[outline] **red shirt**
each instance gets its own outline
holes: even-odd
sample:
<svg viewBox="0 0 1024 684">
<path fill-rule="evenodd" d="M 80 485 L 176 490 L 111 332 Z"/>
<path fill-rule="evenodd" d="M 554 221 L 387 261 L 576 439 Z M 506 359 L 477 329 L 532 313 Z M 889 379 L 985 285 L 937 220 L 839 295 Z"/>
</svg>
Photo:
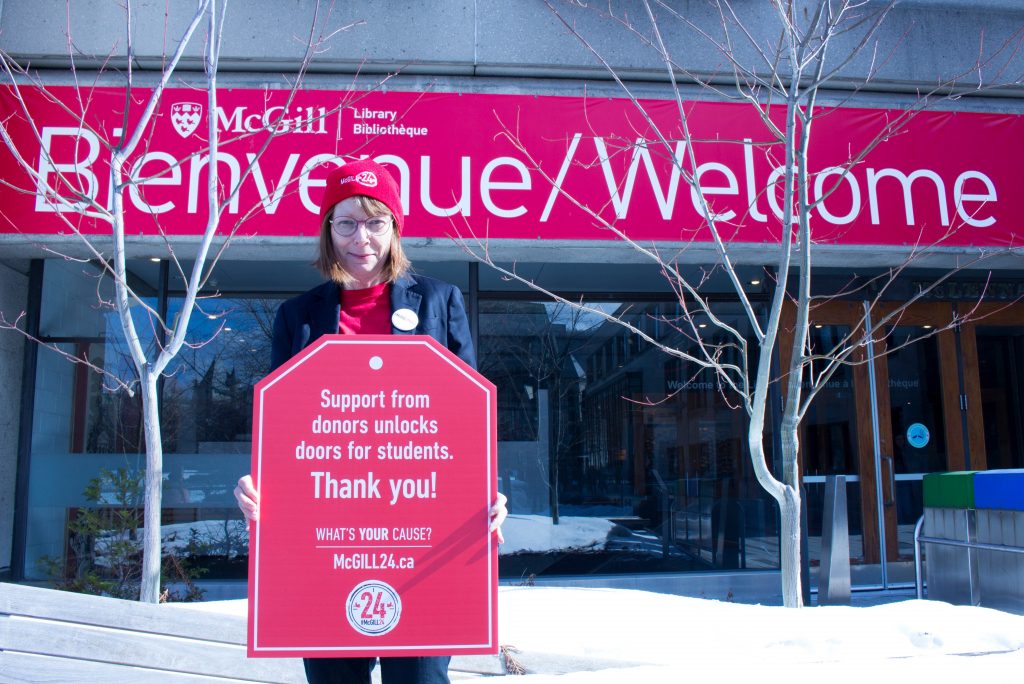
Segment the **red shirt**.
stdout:
<svg viewBox="0 0 1024 684">
<path fill-rule="evenodd" d="M 362 289 L 342 289 L 340 299 L 341 308 L 339 324 L 339 332 L 343 334 L 391 334 L 390 283 L 385 282 L 370 288 Z"/>
</svg>

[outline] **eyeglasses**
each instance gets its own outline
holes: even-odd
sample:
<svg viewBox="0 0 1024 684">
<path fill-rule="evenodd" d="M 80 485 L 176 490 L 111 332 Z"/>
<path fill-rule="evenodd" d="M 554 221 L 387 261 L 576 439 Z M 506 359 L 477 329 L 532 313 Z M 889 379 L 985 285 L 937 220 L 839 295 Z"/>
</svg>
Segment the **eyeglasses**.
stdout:
<svg viewBox="0 0 1024 684">
<path fill-rule="evenodd" d="M 355 234 L 355 233 L 360 226 L 364 226 L 369 234 L 376 236 L 384 235 L 390 228 L 392 224 L 392 218 L 387 216 L 376 216 L 360 221 L 348 217 L 340 218 L 332 221 L 331 226 L 333 232 L 340 237 L 349 237 Z"/>
</svg>

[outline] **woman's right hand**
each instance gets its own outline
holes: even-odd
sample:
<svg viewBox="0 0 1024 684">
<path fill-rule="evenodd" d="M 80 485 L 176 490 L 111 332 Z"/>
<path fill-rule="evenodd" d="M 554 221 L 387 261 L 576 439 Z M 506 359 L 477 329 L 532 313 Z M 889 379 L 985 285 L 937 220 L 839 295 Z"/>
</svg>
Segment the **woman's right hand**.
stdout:
<svg viewBox="0 0 1024 684">
<path fill-rule="evenodd" d="M 259 514 L 259 494 L 254 485 L 251 476 L 247 474 L 239 479 L 233 493 L 240 508 L 247 521 L 258 520 Z"/>
</svg>

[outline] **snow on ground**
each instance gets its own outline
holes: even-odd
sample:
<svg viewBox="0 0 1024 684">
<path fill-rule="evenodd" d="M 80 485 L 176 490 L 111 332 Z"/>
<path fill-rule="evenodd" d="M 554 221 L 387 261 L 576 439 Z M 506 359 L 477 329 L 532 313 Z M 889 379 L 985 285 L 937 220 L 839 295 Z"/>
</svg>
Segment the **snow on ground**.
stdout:
<svg viewBox="0 0 1024 684">
<path fill-rule="evenodd" d="M 603 548 L 615 523 L 603 518 L 591 517 L 561 517 L 558 525 L 553 525 L 550 516 L 528 515 L 509 515 L 501 527 L 506 541 L 499 547 L 499 553 L 503 555 L 521 552 L 544 552 L 552 550 L 594 550 Z"/>
<path fill-rule="evenodd" d="M 1024 679 L 1024 616 L 985 608 L 954 606 L 942 602 L 906 600 L 867 607 L 810 607 L 799 610 L 689 598 L 635 590 L 518 586 L 499 589 L 499 639 L 530 674 L 523 676 L 486 677 L 453 672 L 453 681 L 481 680 L 527 684 L 677 684 L 701 677 L 727 682 L 755 678 L 759 682 L 856 682 L 864 684 L 971 681 L 1020 684 Z M 245 614 L 245 600 L 190 604 L 195 607 Z"/>
<path fill-rule="evenodd" d="M 628 590 L 533 587 L 506 587 L 500 592 L 500 642 L 519 649 L 517 656 L 529 670 L 531 662 L 558 662 L 541 654 L 557 654 L 569 667 L 564 675 L 548 674 L 515 679 L 526 684 L 544 682 L 605 684 L 613 682 L 678 683 L 696 676 L 719 677 L 726 681 L 753 677 L 769 681 L 783 681 L 786 671 L 795 673 L 794 681 L 877 681 L 932 681 L 962 681 L 968 675 L 986 682 L 1024 682 L 1024 617 L 984 608 L 954 606 L 938 602 L 910 600 L 868 607 L 813 607 L 795 610 L 774 606 L 746 605 Z"/>
</svg>

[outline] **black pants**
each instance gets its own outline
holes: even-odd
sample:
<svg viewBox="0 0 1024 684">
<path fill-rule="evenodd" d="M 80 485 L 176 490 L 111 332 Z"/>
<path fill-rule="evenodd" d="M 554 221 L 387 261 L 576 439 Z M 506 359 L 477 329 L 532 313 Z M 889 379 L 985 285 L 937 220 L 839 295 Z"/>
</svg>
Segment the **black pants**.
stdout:
<svg viewBox="0 0 1024 684">
<path fill-rule="evenodd" d="M 450 656 L 439 656 L 435 657 L 381 657 L 381 678 L 383 684 L 451 684 L 447 674 Z M 306 658 L 304 664 L 307 679 L 310 684 L 370 684 L 372 671 L 377 659 L 373 658 Z"/>
</svg>

